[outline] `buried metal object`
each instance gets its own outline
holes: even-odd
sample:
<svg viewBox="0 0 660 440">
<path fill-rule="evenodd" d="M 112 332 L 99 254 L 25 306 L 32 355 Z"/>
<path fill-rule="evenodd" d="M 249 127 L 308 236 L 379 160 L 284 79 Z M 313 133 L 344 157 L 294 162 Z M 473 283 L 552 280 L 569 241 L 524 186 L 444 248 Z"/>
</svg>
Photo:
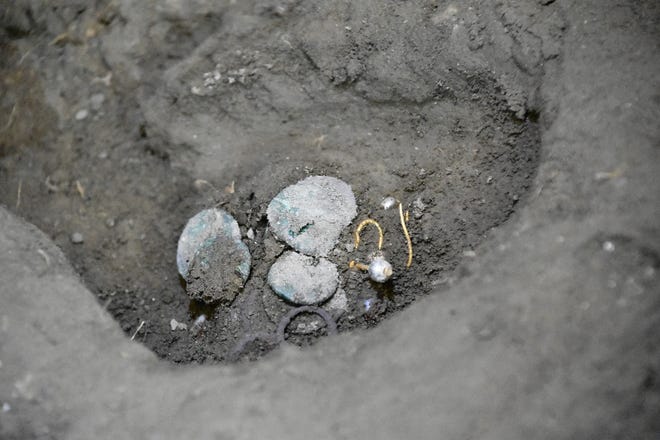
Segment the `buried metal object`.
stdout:
<svg viewBox="0 0 660 440">
<path fill-rule="evenodd" d="M 282 319 L 279 324 L 277 330 L 277 339 L 280 341 L 284 341 L 285 333 L 287 327 L 296 316 L 302 313 L 310 313 L 319 315 L 323 318 L 327 325 L 327 331 L 328 335 L 335 335 L 338 333 L 337 324 L 330 314 L 325 310 L 319 307 L 311 306 L 302 306 L 289 311 Z"/>
<path fill-rule="evenodd" d="M 232 362 L 237 362 L 245 352 L 249 344 L 260 341 L 270 346 L 275 346 L 285 341 L 285 335 L 286 329 L 293 319 L 300 314 L 305 313 L 309 313 L 318 315 L 326 322 L 328 335 L 336 335 L 338 331 L 336 322 L 330 314 L 325 310 L 319 307 L 313 306 L 303 306 L 291 310 L 283 317 L 279 324 L 275 333 L 260 332 L 244 335 L 230 352 L 226 359 Z"/>
<path fill-rule="evenodd" d="M 338 273 L 336 265 L 324 258 L 317 259 L 294 252 L 288 250 L 272 265 L 268 274 L 268 285 L 282 298 L 294 304 L 301 305 L 309 305 L 321 303 L 331 297 L 337 289 L 338 281 Z"/>
<path fill-rule="evenodd" d="M 269 225 L 275 236 L 303 254 L 315 256 L 325 256 L 335 245 L 343 228 L 349 225 L 357 213 L 357 207 L 354 195 L 350 186 L 346 183 L 333 177 L 323 176 L 311 176 L 282 190 L 270 203 L 267 210 Z"/>
<path fill-rule="evenodd" d="M 179 272 L 186 281 L 188 294 L 193 298 L 209 303 L 221 301 L 229 304 L 243 287 L 250 273 L 251 257 L 248 247 L 241 241 L 241 234 L 237 223 L 231 215 L 220 209 L 215 208 L 201 211 L 189 220 L 180 237 L 177 250 L 177 264 Z"/>
</svg>

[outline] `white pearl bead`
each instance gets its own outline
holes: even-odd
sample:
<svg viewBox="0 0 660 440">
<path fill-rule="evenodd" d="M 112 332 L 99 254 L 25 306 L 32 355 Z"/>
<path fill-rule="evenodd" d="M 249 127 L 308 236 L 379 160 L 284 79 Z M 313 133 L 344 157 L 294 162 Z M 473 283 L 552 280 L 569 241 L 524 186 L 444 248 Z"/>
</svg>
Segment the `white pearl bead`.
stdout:
<svg viewBox="0 0 660 440">
<path fill-rule="evenodd" d="M 368 272 L 371 279 L 377 282 L 382 283 L 386 282 L 393 275 L 393 270 L 391 264 L 385 260 L 382 256 L 375 256 L 371 262 L 368 268 Z"/>
</svg>

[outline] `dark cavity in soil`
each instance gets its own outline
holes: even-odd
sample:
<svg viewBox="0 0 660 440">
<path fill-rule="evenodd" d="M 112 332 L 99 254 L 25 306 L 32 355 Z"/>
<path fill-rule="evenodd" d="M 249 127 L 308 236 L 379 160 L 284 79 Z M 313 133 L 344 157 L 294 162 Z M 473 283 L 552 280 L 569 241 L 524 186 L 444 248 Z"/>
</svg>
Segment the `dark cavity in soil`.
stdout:
<svg viewBox="0 0 660 440">
<path fill-rule="evenodd" d="M 302 51 L 289 63 L 317 84 L 318 102 L 295 115 L 274 106 L 265 110 L 251 107 L 267 93 L 256 78 L 253 84 L 241 84 L 223 95 L 228 107 L 212 124 L 233 126 L 239 111 L 254 125 L 265 112 L 268 124 L 246 134 L 247 142 L 260 148 L 243 149 L 229 158 L 232 164 L 201 180 L 180 163 L 180 156 L 190 156 L 152 116 L 147 117 L 131 88 L 118 81 L 110 87 L 100 79 L 108 68 L 98 54 L 62 68 L 67 82 L 26 63 L 18 68 L 23 51 L 6 46 L 2 77 L 15 79 L 0 105 L 7 116 L 17 103 L 20 113 L 0 120 L 5 129 L 0 150 L 0 201 L 47 233 L 60 246 L 102 306 L 115 317 L 124 332 L 165 359 L 176 363 L 211 362 L 258 357 L 277 347 L 277 328 L 294 307 L 277 297 L 266 284 L 267 271 L 286 247 L 272 236 L 267 227 L 266 206 L 281 189 L 310 175 L 336 176 L 352 186 L 359 208 L 354 224 L 345 229 L 329 259 L 338 265 L 341 283 L 335 297 L 322 306 L 341 332 L 372 327 L 431 291 L 437 292 L 460 276 L 455 269 L 463 258 L 470 256 L 489 231 L 509 218 L 529 187 L 539 161 L 538 127 L 534 121 L 515 117 L 489 76 L 469 78 L 461 98 L 441 96 L 416 103 L 402 100 L 375 102 L 362 98 L 343 84 L 329 82 Z M 175 260 L 177 240 L 188 218 L 203 208 L 220 206 L 236 217 L 253 260 L 250 279 L 231 305 L 209 306 L 189 299 L 178 275 Z M 385 232 L 384 250 L 396 273 L 391 281 L 381 286 L 370 281 L 365 273 L 348 270 L 349 260 L 365 261 L 376 245 L 375 231 L 366 231 L 359 252 L 352 249 L 354 225 L 369 216 L 378 219 Z M 328 334 L 328 322 L 316 313 L 301 313 L 286 325 L 283 340 L 306 347 Z M 407 250 L 396 207 L 385 211 L 379 204 L 385 196 L 396 196 L 410 212 L 409 226 L 415 255 L 411 268 L 405 269 Z M 51 82 L 58 87 L 71 118 L 59 125 L 45 97 Z M 77 58 L 74 48 L 43 46 L 33 49 L 47 58 Z M 181 110 L 193 102 L 187 86 L 173 92 Z M 102 104 L 94 108 L 88 98 L 103 93 Z M 188 329 L 171 329 L 173 319 Z M 327 104 L 326 94 L 331 94 L 335 102 Z M 82 107 L 89 110 L 86 117 L 78 113 Z M 194 75 L 186 70 L 178 78 Z M 255 238 L 246 238 L 250 228 Z M 198 106 L 188 114 L 204 110 Z"/>
</svg>

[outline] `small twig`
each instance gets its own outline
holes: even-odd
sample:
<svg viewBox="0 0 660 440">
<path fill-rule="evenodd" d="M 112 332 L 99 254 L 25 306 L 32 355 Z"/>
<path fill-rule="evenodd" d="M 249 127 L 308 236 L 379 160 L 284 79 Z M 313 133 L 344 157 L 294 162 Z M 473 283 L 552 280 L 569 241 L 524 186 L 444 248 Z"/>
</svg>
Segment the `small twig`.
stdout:
<svg viewBox="0 0 660 440">
<path fill-rule="evenodd" d="M 201 191 L 204 186 L 206 186 L 210 187 L 213 191 L 218 192 L 217 188 L 207 181 L 202 179 L 196 179 L 193 183 L 196 189 Z"/>
<path fill-rule="evenodd" d="M 540 184 L 539 188 L 538 189 L 533 198 L 536 199 L 540 196 L 544 188 L 544 184 Z"/>
<path fill-rule="evenodd" d="M 58 44 L 62 42 L 65 42 L 70 39 L 70 33 L 67 31 L 59 34 L 50 41 L 49 45 L 54 45 Z"/>
<path fill-rule="evenodd" d="M 4 132 L 5 131 L 11 126 L 15 112 L 16 112 L 17 104 L 15 103 L 12 108 L 12 111 L 11 111 L 6 124 L 0 131 L 0 132 Z"/>
<path fill-rule="evenodd" d="M 103 307 L 104 311 L 105 309 L 106 311 L 113 300 L 115 298 L 111 296 L 104 304 Z"/>
<path fill-rule="evenodd" d="M 48 189 L 53 192 L 57 192 L 59 191 L 59 187 L 55 185 L 50 182 L 50 176 L 47 176 L 45 180 L 45 184 Z"/>
<path fill-rule="evenodd" d="M 144 319 L 140 324 L 135 332 L 131 338 L 131 341 L 133 341 L 139 331 L 141 330 L 145 323 Z"/>
<path fill-rule="evenodd" d="M 37 43 L 37 45 L 31 47 L 23 54 L 19 60 L 16 65 L 17 67 L 20 66 L 27 57 L 31 52 L 39 43 Z"/>
<path fill-rule="evenodd" d="M 92 79 L 91 83 L 93 84 L 97 83 L 101 83 L 108 87 L 111 85 L 112 73 L 113 72 L 108 72 L 105 76 L 101 77 L 96 77 Z"/>
<path fill-rule="evenodd" d="M 22 179 L 20 179 L 18 185 L 17 193 L 17 197 L 15 209 L 18 210 L 20 206 L 21 201 L 22 185 Z"/>
<path fill-rule="evenodd" d="M 84 199 L 85 197 L 85 190 L 79 180 L 76 180 L 76 188 L 81 198 Z"/>
<path fill-rule="evenodd" d="M 47 266 L 50 266 L 50 260 L 48 254 L 42 249 L 38 249 L 37 252 L 38 253 L 44 258 Z"/>
<path fill-rule="evenodd" d="M 323 134 L 317 137 L 312 140 L 312 144 L 317 148 L 320 148 L 323 143 L 324 143 L 326 136 L 327 135 Z"/>
</svg>

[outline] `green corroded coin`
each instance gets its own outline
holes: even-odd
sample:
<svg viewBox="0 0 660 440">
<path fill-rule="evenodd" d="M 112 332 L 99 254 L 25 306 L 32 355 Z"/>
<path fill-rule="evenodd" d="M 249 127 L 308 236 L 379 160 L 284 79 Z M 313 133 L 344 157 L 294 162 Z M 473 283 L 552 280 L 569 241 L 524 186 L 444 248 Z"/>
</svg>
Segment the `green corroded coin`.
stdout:
<svg viewBox="0 0 660 440">
<path fill-rule="evenodd" d="M 268 276 L 268 282 L 271 288 L 280 296 L 291 303 L 301 305 L 311 305 L 321 303 L 328 299 L 335 293 L 338 283 L 338 273 L 336 265 L 324 258 L 316 258 L 289 251 L 280 256 L 270 269 Z"/>
<path fill-rule="evenodd" d="M 276 237 L 303 254 L 315 256 L 324 256 L 334 248 L 343 228 L 350 224 L 357 213 L 357 208 L 355 198 L 350 186 L 341 180 L 326 176 L 311 176 L 282 190 L 271 202 L 268 207 L 267 212 L 270 227 Z"/>
<path fill-rule="evenodd" d="M 177 253 L 177 264 L 178 270 L 182 277 L 186 278 L 189 270 L 189 266 L 198 250 L 202 247 L 205 241 L 209 240 L 221 235 L 232 238 L 233 240 L 242 244 L 240 230 L 236 220 L 224 210 L 214 208 L 201 211 L 189 219 L 182 233 L 178 242 Z"/>
</svg>

